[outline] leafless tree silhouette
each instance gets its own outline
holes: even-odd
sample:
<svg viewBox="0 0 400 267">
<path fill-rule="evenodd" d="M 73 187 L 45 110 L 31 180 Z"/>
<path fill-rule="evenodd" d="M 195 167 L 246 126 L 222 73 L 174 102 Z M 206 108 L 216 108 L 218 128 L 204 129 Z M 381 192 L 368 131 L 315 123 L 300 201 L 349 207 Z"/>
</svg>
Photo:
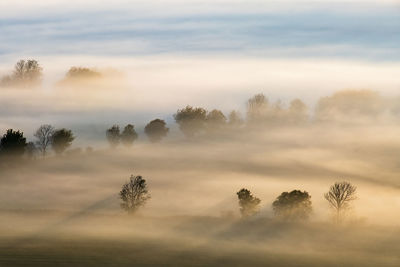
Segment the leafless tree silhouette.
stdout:
<svg viewBox="0 0 400 267">
<path fill-rule="evenodd" d="M 41 153 L 43 157 L 45 157 L 47 150 L 47 148 L 51 145 L 52 137 L 53 134 L 55 130 L 53 126 L 46 124 L 45 125 L 41 125 L 36 131 L 34 135 L 37 139 L 36 143 L 36 147 L 38 148 Z"/>
<path fill-rule="evenodd" d="M 335 210 L 336 214 L 336 222 L 338 223 L 342 220 L 343 214 L 349 207 L 350 202 L 356 199 L 356 187 L 348 182 L 344 181 L 345 182 L 337 182 L 331 186 L 329 192 L 324 195 L 325 199 L 329 202 L 330 206 Z"/>
</svg>

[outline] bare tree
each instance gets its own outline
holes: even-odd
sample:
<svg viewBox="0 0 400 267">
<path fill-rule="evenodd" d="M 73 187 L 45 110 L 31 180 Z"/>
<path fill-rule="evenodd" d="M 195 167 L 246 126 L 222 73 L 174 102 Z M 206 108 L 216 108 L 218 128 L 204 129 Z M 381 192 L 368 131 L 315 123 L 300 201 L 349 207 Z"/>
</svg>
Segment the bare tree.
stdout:
<svg viewBox="0 0 400 267">
<path fill-rule="evenodd" d="M 135 176 L 131 175 L 129 182 L 124 184 L 119 194 L 122 201 L 120 205 L 122 209 L 123 209 L 129 213 L 132 214 L 137 211 L 137 209 L 145 204 L 150 197 L 147 189 L 146 180 L 141 177 L 143 176 Z"/>
<path fill-rule="evenodd" d="M 244 188 L 243 188 L 237 192 L 237 194 L 239 201 L 240 210 L 242 217 L 248 217 L 253 215 L 257 213 L 259 209 L 259 205 L 261 201 L 259 198 L 253 196 L 249 190 Z"/>
<path fill-rule="evenodd" d="M 269 104 L 268 102 L 268 98 L 266 98 L 264 94 L 257 94 L 250 98 L 247 102 L 247 121 L 251 123 L 257 122 L 261 120 L 265 114 Z"/>
<path fill-rule="evenodd" d="M 48 148 L 51 144 L 52 138 L 53 132 L 54 134 L 55 129 L 54 127 L 48 124 L 44 124 L 39 127 L 36 131 L 34 135 L 37 139 L 36 143 L 36 147 L 38 148 L 41 153 L 44 158 L 45 156 Z"/>
<path fill-rule="evenodd" d="M 343 214 L 350 206 L 350 202 L 356 199 L 356 187 L 348 182 L 344 181 L 342 182 L 337 182 L 331 186 L 329 192 L 324 195 L 325 199 L 329 202 L 330 206 L 335 210 L 336 214 L 336 220 L 338 224 L 341 221 Z"/>
</svg>

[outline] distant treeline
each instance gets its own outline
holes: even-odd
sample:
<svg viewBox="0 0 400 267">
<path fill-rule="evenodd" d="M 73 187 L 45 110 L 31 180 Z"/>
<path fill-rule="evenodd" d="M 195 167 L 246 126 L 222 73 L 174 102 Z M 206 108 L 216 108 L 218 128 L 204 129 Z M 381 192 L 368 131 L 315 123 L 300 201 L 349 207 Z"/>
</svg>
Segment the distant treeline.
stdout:
<svg viewBox="0 0 400 267">
<path fill-rule="evenodd" d="M 400 110 L 400 106 L 396 108 L 399 101 L 393 100 L 388 102 L 377 93 L 366 90 L 349 90 L 338 92 L 328 97 L 321 98 L 312 113 L 309 108 L 301 99 L 294 99 L 286 106 L 280 101 L 272 102 L 262 93 L 252 96 L 246 103 L 246 112 L 243 116 L 239 111 L 232 111 L 227 115 L 217 109 L 207 110 L 201 107 L 187 106 L 178 110 L 173 116 L 181 131 L 187 138 L 206 136 L 219 136 L 226 137 L 236 133 L 241 134 L 250 129 L 265 127 L 272 129 L 278 127 L 306 127 L 320 122 L 344 121 L 355 124 L 361 120 L 382 118 L 386 118 L 391 115 L 395 119 Z M 56 129 L 50 125 L 41 125 L 34 134 L 36 140 L 28 143 L 21 130 L 8 129 L 1 139 L 0 148 L 0 156 L 24 156 L 33 157 L 40 152 L 44 157 L 50 147 L 57 154 L 62 154 L 70 147 L 75 137 L 70 129 Z M 40 84 L 42 75 L 42 68 L 36 60 L 20 60 L 15 66 L 13 73 L 2 78 L 0 85 L 5 86 L 35 85 Z M 134 124 L 128 124 L 121 131 L 118 125 L 114 125 L 105 131 L 105 135 L 111 147 L 115 147 L 120 144 L 130 147 L 138 137 Z M 149 122 L 144 129 L 145 134 L 152 143 L 160 142 L 170 132 L 165 121 L 157 118 Z M 66 79 L 72 79 L 85 77 L 96 78 L 100 77 L 101 73 L 88 68 L 72 67 L 66 74 Z M 93 148 L 87 148 L 88 153 Z"/>
</svg>

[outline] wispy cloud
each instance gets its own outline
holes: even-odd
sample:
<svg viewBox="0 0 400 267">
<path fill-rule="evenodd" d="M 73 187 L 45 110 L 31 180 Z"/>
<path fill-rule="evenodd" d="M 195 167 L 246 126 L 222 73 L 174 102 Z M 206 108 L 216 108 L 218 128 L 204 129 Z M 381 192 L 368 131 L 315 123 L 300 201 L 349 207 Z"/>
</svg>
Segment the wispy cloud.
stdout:
<svg viewBox="0 0 400 267">
<path fill-rule="evenodd" d="M 299 8 L 301 1 L 284 1 L 280 5 L 262 4 L 258 1 L 251 1 L 245 5 L 239 1 L 218 1 L 213 5 L 201 6 L 200 2 L 190 1 L 185 4 L 178 1 L 155 1 L 153 7 L 140 1 L 120 1 L 112 6 L 105 0 L 96 5 L 89 1 L 79 5 L 72 5 L 60 0 L 54 2 L 40 2 L 50 10 L 57 7 L 54 13 L 41 10 L 27 15 L 22 12 L 11 17 L 7 16 L 0 20 L 0 55 L 43 55 L 76 54 L 99 55 L 149 55 L 163 53 L 191 54 L 196 53 L 236 53 L 267 57 L 333 57 L 378 60 L 399 60 L 400 28 L 399 12 L 394 5 L 385 5 L 373 6 L 372 2 L 346 1 L 334 2 L 329 10 L 319 1 L 314 1 L 308 6 L 314 8 Z M 26 9 L 37 10 L 31 4 L 17 1 L 6 8 L 12 12 L 18 3 Z M 162 14 L 154 12 L 167 4 L 172 6 Z M 224 11 L 220 7 L 232 2 L 231 7 Z M 195 5 L 201 8 L 196 14 L 192 9 Z M 182 11 L 175 13 L 173 6 Z M 260 8 L 255 8 L 256 3 L 260 3 Z"/>
</svg>

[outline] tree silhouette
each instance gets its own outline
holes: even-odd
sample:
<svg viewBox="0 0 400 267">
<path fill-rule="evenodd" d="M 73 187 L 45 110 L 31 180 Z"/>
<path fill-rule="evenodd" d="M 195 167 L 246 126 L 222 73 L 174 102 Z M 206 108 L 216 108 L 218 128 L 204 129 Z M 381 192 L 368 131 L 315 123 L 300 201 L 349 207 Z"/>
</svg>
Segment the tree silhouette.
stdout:
<svg viewBox="0 0 400 267">
<path fill-rule="evenodd" d="M 35 158 L 38 151 L 38 150 L 34 143 L 32 142 L 28 142 L 25 148 L 25 153 L 28 159 L 33 159 Z"/>
<path fill-rule="evenodd" d="M 155 119 L 148 123 L 145 127 L 145 132 L 147 136 L 151 142 L 159 142 L 162 138 L 166 136 L 169 130 L 170 129 L 166 127 L 166 124 L 164 120 L 159 119 Z"/>
<path fill-rule="evenodd" d="M 259 209 L 259 205 L 261 201 L 259 198 L 253 196 L 249 190 L 244 188 L 243 188 L 237 192 L 237 194 L 239 201 L 240 211 L 242 216 L 244 217 L 248 217 L 253 215 L 257 213 Z"/>
<path fill-rule="evenodd" d="M 109 143 L 111 147 L 115 148 L 116 147 L 119 145 L 121 136 L 120 135 L 120 130 L 118 125 L 113 125 L 112 127 L 106 130 L 106 136 Z"/>
<path fill-rule="evenodd" d="M 137 209 L 144 205 L 150 197 L 147 189 L 146 180 L 141 177 L 143 176 L 135 176 L 131 175 L 129 182 L 125 183 L 122 187 L 122 189 L 119 194 L 122 201 L 121 205 L 120 203 L 121 208 L 128 212 L 130 215 L 137 211 Z"/>
<path fill-rule="evenodd" d="M 337 182 L 331 186 L 329 192 L 324 195 L 325 199 L 329 202 L 330 206 L 335 210 L 336 216 L 336 222 L 338 223 L 341 221 L 343 214 L 350 206 L 350 202 L 356 199 L 356 187 L 350 183 L 345 181 L 343 182 Z"/>
<path fill-rule="evenodd" d="M 52 140 L 52 136 L 55 130 L 53 126 L 46 124 L 45 125 L 41 125 L 36 131 L 34 135 L 37 139 L 36 144 L 37 147 L 41 153 L 44 158 L 45 156 L 48 148 L 51 144 Z"/>
<path fill-rule="evenodd" d="M 138 134 L 136 132 L 134 128 L 134 125 L 130 124 L 129 124 L 125 126 L 123 131 L 120 137 L 121 138 L 121 142 L 126 146 L 131 146 L 136 139 L 138 138 Z"/>
<path fill-rule="evenodd" d="M 312 211 L 312 207 L 311 196 L 305 191 L 303 192 L 299 190 L 294 190 L 290 192 L 284 192 L 279 196 L 277 198 L 272 204 L 274 212 L 276 216 L 287 220 L 291 220 L 308 219 Z"/>
<path fill-rule="evenodd" d="M 39 85 L 41 81 L 42 73 L 42 68 L 36 60 L 20 60 L 15 64 L 13 74 L 9 75 L 2 78 L 1 83 L 4 86 L 30 86 Z"/>
<path fill-rule="evenodd" d="M 230 126 L 237 127 L 242 125 L 243 123 L 243 119 L 241 117 L 240 113 L 237 111 L 234 110 L 230 112 L 228 116 L 228 123 Z"/>
<path fill-rule="evenodd" d="M 221 130 L 222 127 L 226 125 L 227 120 L 225 116 L 222 111 L 215 109 L 208 113 L 206 117 L 206 121 L 207 127 L 209 131 L 216 131 Z"/>
<path fill-rule="evenodd" d="M 0 141 L 0 148 L 1 154 L 7 156 L 20 157 L 24 154 L 26 145 L 27 145 L 26 140 L 27 139 L 23 136 L 23 132 L 17 131 L 13 131 L 13 129 L 8 129 L 6 133 L 3 136 Z"/>
<path fill-rule="evenodd" d="M 71 67 L 67 73 L 66 74 L 66 78 L 69 79 L 79 79 L 92 78 L 96 78 L 101 77 L 101 73 L 91 69 L 82 67 Z"/>
<path fill-rule="evenodd" d="M 308 118 L 308 109 L 305 103 L 299 99 L 295 99 L 291 101 L 288 111 L 289 118 L 288 119 L 290 123 L 295 124 L 301 124 L 307 122 Z"/>
<path fill-rule="evenodd" d="M 71 130 L 68 130 L 64 128 L 56 130 L 55 130 L 52 136 L 52 141 L 51 143 L 52 147 L 56 154 L 60 155 L 61 154 L 72 144 L 72 142 L 75 138 L 73 135 Z"/>
<path fill-rule="evenodd" d="M 180 130 L 188 137 L 192 137 L 196 134 L 200 132 L 204 129 L 205 125 L 206 118 L 207 112 L 205 109 L 197 107 L 198 108 L 194 108 L 190 106 L 186 106 L 184 109 L 178 110 L 176 114 L 174 114 L 174 117 L 175 121 L 179 124 Z"/>
<path fill-rule="evenodd" d="M 268 108 L 268 99 L 263 95 L 265 94 L 257 94 L 250 98 L 247 102 L 247 121 L 251 123 L 257 122 L 263 119 Z"/>
</svg>

